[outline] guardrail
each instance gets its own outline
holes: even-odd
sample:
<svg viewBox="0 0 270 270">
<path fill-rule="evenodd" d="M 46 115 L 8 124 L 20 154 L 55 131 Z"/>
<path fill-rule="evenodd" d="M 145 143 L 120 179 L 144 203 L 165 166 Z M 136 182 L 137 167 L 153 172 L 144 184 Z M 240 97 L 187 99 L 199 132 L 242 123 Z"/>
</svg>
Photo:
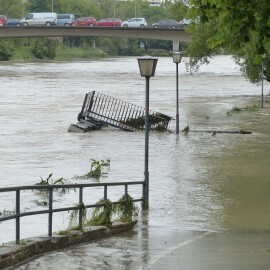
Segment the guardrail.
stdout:
<svg viewBox="0 0 270 270">
<path fill-rule="evenodd" d="M 15 214 L 2 217 L 0 217 L 0 222 L 15 219 L 16 221 L 16 243 L 20 243 L 20 220 L 22 217 L 29 216 L 44 214 L 48 214 L 48 236 L 52 236 L 53 213 L 59 212 L 63 212 L 75 210 L 79 210 L 78 220 L 79 218 L 79 228 L 82 230 L 83 208 L 93 208 L 97 207 L 104 206 L 103 204 L 96 204 L 84 205 L 83 198 L 83 189 L 86 188 L 103 187 L 104 191 L 104 200 L 108 199 L 108 187 L 117 186 L 124 186 L 125 189 L 124 192 L 126 196 L 128 193 L 128 187 L 132 185 L 142 185 L 142 190 L 143 198 L 137 199 L 133 199 L 133 203 L 134 202 L 144 201 L 145 187 L 145 181 L 135 181 L 133 182 L 104 183 L 79 184 L 49 185 L 20 186 L 14 187 L 0 188 L 0 193 L 14 192 L 16 193 L 15 206 Z M 46 210 L 33 211 L 25 212 L 21 213 L 20 209 L 21 201 L 20 197 L 21 191 L 25 191 L 27 190 L 48 190 L 48 209 Z M 79 201 L 78 199 L 79 206 L 72 207 L 58 208 L 53 208 L 53 191 L 56 189 L 62 189 L 79 189 Z M 115 204 L 120 202 L 111 202 Z"/>
</svg>

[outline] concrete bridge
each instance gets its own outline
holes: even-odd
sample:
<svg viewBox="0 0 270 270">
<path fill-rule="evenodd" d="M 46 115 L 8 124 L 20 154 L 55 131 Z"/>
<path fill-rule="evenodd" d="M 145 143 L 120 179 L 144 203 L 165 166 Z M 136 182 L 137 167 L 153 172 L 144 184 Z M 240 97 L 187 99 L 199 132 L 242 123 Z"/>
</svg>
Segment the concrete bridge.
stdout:
<svg viewBox="0 0 270 270">
<path fill-rule="evenodd" d="M 182 29 L 140 28 L 104 27 L 77 27 L 55 26 L 33 26 L 29 27 L 17 26 L 12 27 L 8 26 L 2 26 L 0 29 L 0 38 L 15 38 L 38 37 L 62 37 L 67 36 L 71 37 L 94 36 L 92 37 L 99 36 L 109 37 L 128 38 L 126 37 L 133 38 L 152 39 L 165 40 L 169 40 L 175 42 L 189 42 L 193 36 L 191 34 Z"/>
</svg>

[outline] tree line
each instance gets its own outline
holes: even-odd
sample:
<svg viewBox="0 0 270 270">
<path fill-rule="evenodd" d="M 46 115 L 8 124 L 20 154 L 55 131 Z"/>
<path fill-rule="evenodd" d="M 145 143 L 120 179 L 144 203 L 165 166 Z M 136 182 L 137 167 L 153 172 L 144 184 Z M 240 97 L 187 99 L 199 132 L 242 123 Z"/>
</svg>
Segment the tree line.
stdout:
<svg viewBox="0 0 270 270">
<path fill-rule="evenodd" d="M 18 0 L 0 0 L 0 13 L 10 18 L 23 18 L 30 12 L 50 12 L 52 11 L 60 14 L 65 13 L 75 14 L 79 17 L 93 17 L 99 20 L 103 18 L 114 17 L 124 20 L 134 17 L 143 17 L 151 23 L 158 21 L 164 18 L 171 18 L 179 21 L 185 17 L 188 7 L 181 1 L 176 2 L 167 0 L 162 2 L 160 6 L 152 6 L 145 0 L 130 0 L 126 1 L 108 0 Z"/>
</svg>

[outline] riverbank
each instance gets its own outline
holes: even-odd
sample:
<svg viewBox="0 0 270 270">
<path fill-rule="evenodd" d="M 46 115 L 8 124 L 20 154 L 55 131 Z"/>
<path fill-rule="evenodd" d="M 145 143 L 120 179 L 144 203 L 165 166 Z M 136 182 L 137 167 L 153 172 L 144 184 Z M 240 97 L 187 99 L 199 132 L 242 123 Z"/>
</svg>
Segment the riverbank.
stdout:
<svg viewBox="0 0 270 270">
<path fill-rule="evenodd" d="M 58 61 L 67 60 L 74 60 L 93 59 L 97 59 L 104 58 L 108 57 L 108 54 L 101 50 L 97 48 L 85 47 L 70 47 L 63 45 L 59 45 L 56 49 L 56 54 L 55 58 L 50 60 Z M 29 61 L 40 61 L 40 59 L 38 59 L 33 55 L 31 46 L 19 46 L 21 47 L 16 47 L 16 49 L 14 49 L 14 53 L 10 61 L 14 62 Z"/>
</svg>

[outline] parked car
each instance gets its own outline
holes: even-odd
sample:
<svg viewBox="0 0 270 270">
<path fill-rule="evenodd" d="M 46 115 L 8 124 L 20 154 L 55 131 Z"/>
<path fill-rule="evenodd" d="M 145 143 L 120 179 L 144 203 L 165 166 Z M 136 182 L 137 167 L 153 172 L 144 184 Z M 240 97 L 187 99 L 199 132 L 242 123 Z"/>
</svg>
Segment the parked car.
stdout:
<svg viewBox="0 0 270 270">
<path fill-rule="evenodd" d="M 132 18 L 126 21 L 122 22 L 122 26 L 125 27 L 147 27 L 147 23 L 145 19 L 146 18 Z"/>
<path fill-rule="evenodd" d="M 97 26 L 106 26 L 110 27 L 115 26 L 120 27 L 122 23 L 120 19 L 116 18 L 107 18 L 103 19 L 98 22 L 97 21 Z"/>
<path fill-rule="evenodd" d="M 57 14 L 53 12 L 40 12 L 38 13 L 29 13 L 25 18 L 21 19 L 20 23 L 24 26 L 37 25 L 47 25 L 45 26 L 56 25 L 57 23 Z"/>
<path fill-rule="evenodd" d="M 20 19 L 7 19 L 5 23 L 3 24 L 6 26 L 20 26 Z"/>
<path fill-rule="evenodd" d="M 6 23 L 7 17 L 5 15 L 0 15 L 0 25 L 4 25 L 5 21 Z"/>
<path fill-rule="evenodd" d="M 175 20 L 171 19 L 165 19 L 160 21 L 156 23 L 154 23 L 153 22 L 152 27 L 159 28 L 175 28 L 179 27 L 179 23 Z"/>
<path fill-rule="evenodd" d="M 69 26 L 96 26 L 97 24 L 97 22 L 95 18 L 91 17 L 82 17 L 76 20 L 73 20 L 68 23 Z"/>
<path fill-rule="evenodd" d="M 75 15 L 73 14 L 57 14 L 57 25 L 64 26 L 68 26 L 70 21 L 74 20 L 75 19 Z"/>
<path fill-rule="evenodd" d="M 183 20 L 179 22 L 179 24 L 180 28 L 181 28 L 185 29 L 189 27 L 189 25 L 193 22 L 192 19 L 183 19 Z"/>
</svg>

